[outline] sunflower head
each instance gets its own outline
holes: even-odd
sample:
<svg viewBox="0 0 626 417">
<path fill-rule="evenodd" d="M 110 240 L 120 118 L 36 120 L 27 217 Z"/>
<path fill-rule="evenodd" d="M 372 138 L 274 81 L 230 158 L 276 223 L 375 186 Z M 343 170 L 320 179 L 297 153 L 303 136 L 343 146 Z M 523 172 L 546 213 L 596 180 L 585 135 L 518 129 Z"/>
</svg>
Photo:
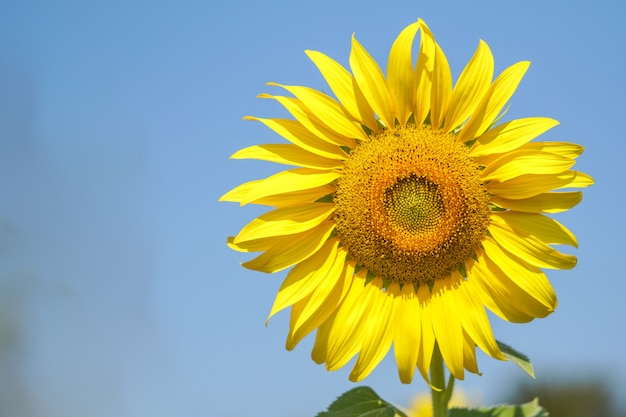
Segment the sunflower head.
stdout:
<svg viewBox="0 0 626 417">
<path fill-rule="evenodd" d="M 594 183 L 588 175 L 571 169 L 583 148 L 572 143 L 532 141 L 558 123 L 552 119 L 537 117 L 498 122 L 506 106 L 530 64 L 524 61 L 510 66 L 494 79 L 492 53 L 483 41 L 453 85 L 447 58 L 422 20 L 405 27 L 391 47 L 385 74 L 353 36 L 349 70 L 321 52 L 306 51 L 333 91 L 333 97 L 308 87 L 269 84 L 284 89 L 289 95 L 260 95 L 278 101 L 294 117 L 290 119 L 245 117 L 262 123 L 284 138 L 288 143 L 251 146 L 234 153 L 233 159 L 256 159 L 294 166 L 272 176 L 242 184 L 224 195 L 220 200 L 265 205 L 273 208 L 248 224 L 227 243 L 236 251 L 261 253 L 243 266 L 270 274 L 290 268 L 269 314 L 292 307 L 287 346 L 290 350 L 307 335 L 316 330 L 313 359 L 334 371 L 358 356 L 349 379 L 357 381 L 367 376 L 393 346 L 401 382 L 410 383 L 416 368 L 428 382 L 428 370 L 436 347 L 453 376 L 463 379 L 465 370 L 478 373 L 475 353 L 476 345 L 493 358 L 504 359 L 489 325 L 486 309 L 510 322 L 525 322 L 550 314 L 557 305 L 556 296 L 542 269 L 568 269 L 576 265 L 576 257 L 554 250 L 553 244 L 577 246 L 573 233 L 547 214 L 568 210 L 582 199 L 579 189 Z M 413 61 L 413 43 L 420 31 L 418 61 Z"/>
</svg>

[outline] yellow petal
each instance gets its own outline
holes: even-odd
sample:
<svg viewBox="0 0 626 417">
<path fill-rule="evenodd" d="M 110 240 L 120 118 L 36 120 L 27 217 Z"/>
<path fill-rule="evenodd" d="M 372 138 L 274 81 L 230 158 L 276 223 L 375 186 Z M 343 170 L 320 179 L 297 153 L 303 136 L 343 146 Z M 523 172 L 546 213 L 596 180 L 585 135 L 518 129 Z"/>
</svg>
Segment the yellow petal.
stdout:
<svg viewBox="0 0 626 417">
<path fill-rule="evenodd" d="M 561 156 L 567 158 L 575 159 L 583 153 L 584 147 L 580 145 L 572 143 L 564 142 L 531 142 L 524 145 L 519 148 L 521 150 L 528 150 L 548 152 L 556 154 Z"/>
<path fill-rule="evenodd" d="M 230 236 L 227 240 L 228 247 L 236 251 L 248 253 L 249 252 L 259 252 L 264 251 L 270 248 L 276 239 L 272 238 L 261 239 L 257 240 L 248 242 L 244 242 L 240 244 L 234 244 L 235 236 Z"/>
<path fill-rule="evenodd" d="M 281 164 L 292 165 L 316 169 L 326 170 L 339 168 L 343 165 L 340 161 L 323 157 L 305 150 L 293 144 L 268 144 L 264 145 L 257 145 L 248 147 L 240 150 L 231 155 L 231 159 L 251 159 L 262 160 Z"/>
<path fill-rule="evenodd" d="M 500 182 L 504 182 L 523 175 L 533 174 L 540 175 L 556 175 L 568 170 L 575 162 L 574 160 L 551 153 L 547 152 L 539 152 L 528 150 L 516 150 L 502 156 L 489 164 L 483 171 L 481 176 L 485 181 L 492 180 L 496 180 Z"/>
<path fill-rule="evenodd" d="M 250 116 L 246 116 L 243 120 L 252 120 L 261 122 L 278 134 L 299 147 L 319 156 L 340 161 L 347 159 L 347 155 L 338 145 L 329 143 L 316 136 L 308 130 L 301 124 L 298 121 L 286 119 L 268 119 L 258 118 Z"/>
<path fill-rule="evenodd" d="M 529 198 L 512 200 L 492 195 L 491 202 L 501 207 L 523 212 L 534 213 L 540 212 L 551 213 L 556 213 L 568 210 L 578 204 L 582 199 L 582 192 L 578 191 L 574 192 L 550 192 L 537 195 Z"/>
<path fill-rule="evenodd" d="M 446 111 L 443 130 L 448 133 L 463 123 L 471 114 L 478 105 L 491 84 L 493 77 L 494 61 L 490 50 L 485 42 L 481 40 L 474 55 L 462 72 L 452 92 Z"/>
<path fill-rule="evenodd" d="M 338 172 L 323 172 L 306 168 L 297 168 L 290 170 L 282 171 L 254 184 L 250 189 L 244 198 L 239 201 L 243 205 L 249 203 L 264 197 L 315 188 L 329 184 L 342 175 Z"/>
<path fill-rule="evenodd" d="M 302 103 L 299 99 L 290 97 L 280 96 L 275 96 L 268 94 L 260 94 L 256 97 L 263 98 L 273 99 L 277 101 L 304 127 L 313 135 L 331 144 L 338 146 L 342 146 L 352 148 L 357 144 L 351 137 L 344 136 L 329 128 L 324 124 L 320 120 L 317 116 Z"/>
<path fill-rule="evenodd" d="M 348 293 L 333 315 L 332 320 L 332 324 L 327 337 L 328 343 L 326 351 L 327 355 L 326 368 L 329 370 L 335 370 L 340 368 L 346 364 L 360 349 L 363 335 L 363 327 L 367 325 L 362 319 L 366 311 L 370 306 L 373 299 L 374 293 L 368 289 L 368 285 L 365 285 L 365 278 L 363 273 L 358 273 L 355 277 Z"/>
<path fill-rule="evenodd" d="M 569 187 L 577 177 L 575 171 L 570 171 L 559 175 L 539 175 L 533 174 L 521 175 L 508 181 L 491 181 L 486 184 L 486 189 L 493 195 L 507 199 L 525 199 L 539 195 L 558 188 Z"/>
<path fill-rule="evenodd" d="M 494 222 L 507 227 L 513 232 L 521 236 L 532 236 L 548 244 L 563 244 L 578 247 L 575 235 L 559 222 L 542 214 L 532 213 L 510 212 L 494 212 L 491 217 Z"/>
<path fill-rule="evenodd" d="M 430 384 L 429 371 L 435 344 L 435 334 L 433 330 L 431 303 L 431 295 L 427 285 L 423 285 L 419 287 L 417 294 L 421 312 L 419 316 L 421 324 L 421 342 L 418 356 L 417 367 L 425 381 Z"/>
<path fill-rule="evenodd" d="M 528 68 L 531 63 L 527 62 L 519 62 L 509 67 L 500 74 L 489 88 L 479 104 L 472 114 L 466 126 L 464 126 L 457 139 L 462 142 L 467 142 L 482 134 L 494 121 L 513 94 Z"/>
<path fill-rule="evenodd" d="M 487 131 L 479 137 L 470 150 L 470 156 L 476 157 L 507 152 L 511 151 L 530 141 L 560 123 L 554 119 L 539 117 L 518 119 L 501 124 Z"/>
<path fill-rule="evenodd" d="M 450 67 L 443 51 L 437 43 L 431 37 L 434 47 L 434 65 L 432 73 L 432 83 L 430 101 L 430 113 L 431 123 L 434 129 L 438 129 L 442 128 L 446 114 L 446 110 L 449 104 L 452 94 L 452 77 Z M 427 33 L 424 30 L 424 35 Z M 432 56 L 428 58 L 433 59 Z"/>
<path fill-rule="evenodd" d="M 420 19 L 418 21 L 421 30 L 420 47 L 415 69 L 415 87 L 416 96 L 413 111 L 415 121 L 418 126 L 422 125 L 429 113 L 431 105 L 431 89 L 433 82 L 433 73 L 435 66 L 435 42 L 431 33 L 427 25 Z"/>
<path fill-rule="evenodd" d="M 321 364 L 326 362 L 328 358 L 327 348 L 328 346 L 328 339 L 329 331 L 332 326 L 333 321 L 329 318 L 319 327 L 316 333 L 313 348 L 311 354 L 313 361 L 318 364 Z"/>
<path fill-rule="evenodd" d="M 260 184 L 263 180 L 254 180 L 239 185 L 229 191 L 220 197 L 217 201 L 224 202 L 236 202 L 240 203 L 244 200 L 251 189 Z"/>
<path fill-rule="evenodd" d="M 382 291 L 382 279 L 378 278 L 368 284 L 368 290 L 373 293 L 371 302 L 365 312 L 362 319 L 366 324 L 361 331 L 364 331 L 360 353 L 349 377 L 352 382 L 357 382 L 368 376 L 371 372 L 380 362 L 388 351 L 392 343 L 393 303 L 387 293 Z"/>
<path fill-rule="evenodd" d="M 303 105 L 318 119 L 326 126 L 338 134 L 345 137 L 366 140 L 368 137 L 360 126 L 360 123 L 353 119 L 347 111 L 337 102 L 332 98 L 314 89 L 301 86 L 288 86 L 275 83 L 269 83 L 266 85 L 281 87 L 288 91 L 298 98 Z"/>
<path fill-rule="evenodd" d="M 323 185 L 321 186 L 303 190 L 288 192 L 284 194 L 277 194 L 256 199 L 248 202 L 255 204 L 279 207 L 286 207 L 304 204 L 313 202 L 325 196 L 332 194 L 336 189 L 329 185 Z M 237 202 L 244 206 L 243 200 L 247 201 L 246 197 L 253 188 L 262 183 L 263 180 L 254 180 L 240 185 L 220 197 L 218 201 Z"/>
<path fill-rule="evenodd" d="M 377 131 L 377 125 L 374 117 L 374 113 L 361 92 L 351 74 L 341 65 L 331 58 L 319 52 L 307 50 L 305 52 L 317 67 L 322 75 L 337 98 L 343 105 L 348 112 L 355 120 L 359 121 L 373 131 Z"/>
<path fill-rule="evenodd" d="M 291 235 L 303 232 L 311 229 L 317 226 L 329 217 L 334 211 L 334 204 L 328 203 L 312 203 L 303 205 L 275 209 L 259 216 L 246 225 L 235 238 L 234 243 L 238 244 L 247 241 L 269 237 L 278 236 Z"/>
<path fill-rule="evenodd" d="M 475 293 L 475 287 L 469 280 L 461 283 L 458 289 L 458 301 L 460 305 L 462 324 L 464 330 L 474 343 L 478 345 L 484 352 L 497 359 L 506 359 L 500 351 L 493 334 L 488 317 L 482 304 L 479 295 Z"/>
<path fill-rule="evenodd" d="M 276 313 L 310 295 L 325 277 L 333 264 L 337 256 L 337 250 L 339 243 L 339 239 L 333 239 L 328 241 L 315 253 L 310 257 L 297 265 L 291 270 L 282 284 L 277 294 L 267 321 Z"/>
<path fill-rule="evenodd" d="M 552 311 L 557 306 L 556 296 L 552 287 L 542 271 L 536 267 L 519 259 L 512 258 L 510 254 L 505 251 L 496 240 L 489 238 L 483 241 L 485 254 L 507 277 L 524 291 Z"/>
<path fill-rule="evenodd" d="M 477 374 L 479 373 L 477 364 L 475 351 L 476 345 L 468 334 L 464 331 L 463 333 L 465 342 L 463 350 L 464 356 L 464 368 L 473 373 Z"/>
<path fill-rule="evenodd" d="M 345 261 L 347 253 L 341 250 L 334 259 L 324 278 L 311 293 L 297 316 L 292 313 L 289 337 L 287 343 L 287 347 L 295 346 L 301 340 L 325 321 L 336 309 L 339 303 L 345 294 L 344 289 L 348 288 L 352 277 L 348 277 L 345 270 Z M 350 279 L 346 284 L 346 278 Z"/>
<path fill-rule="evenodd" d="M 298 306 L 300 312 L 296 315 L 292 315 L 291 327 L 287 342 L 286 349 L 293 349 L 302 339 L 316 328 L 323 326 L 326 321 L 332 316 L 350 288 L 354 271 L 354 262 L 345 263 L 345 254 L 339 253 L 338 258 L 342 255 L 342 262 L 344 262 L 344 269 L 326 296 L 323 291 L 327 290 L 329 286 L 325 286 L 322 290 L 316 289 L 307 299 L 302 301 L 302 307 Z M 307 317 L 306 320 L 302 320 L 303 315 Z M 317 307 L 313 311 L 312 307 Z"/>
<path fill-rule="evenodd" d="M 458 290 L 456 287 L 459 283 L 453 284 L 453 279 L 449 277 L 443 279 L 435 280 L 431 295 L 432 325 L 442 356 L 451 373 L 458 379 L 464 379 L 463 352 L 463 338 L 461 320 L 462 313 L 459 309 Z"/>
<path fill-rule="evenodd" d="M 412 285 L 404 285 L 401 291 L 397 283 L 393 283 L 388 290 L 396 296 L 392 298 L 395 305 L 393 346 L 400 379 L 403 383 L 407 384 L 411 382 L 414 374 L 420 349 L 421 337 L 421 325 L 419 300 Z"/>
<path fill-rule="evenodd" d="M 577 171 L 569 171 L 573 176 L 570 182 L 557 188 L 585 188 L 594 184 L 594 181 L 592 177 L 585 173 Z"/>
<path fill-rule="evenodd" d="M 269 206 L 280 207 L 287 207 L 309 203 L 315 202 L 321 198 L 329 196 L 335 191 L 335 187 L 328 185 L 324 185 L 319 187 L 316 187 L 309 189 L 289 192 L 285 194 L 277 194 L 261 198 L 251 201 L 251 203 Z"/>
<path fill-rule="evenodd" d="M 387 80 L 389 88 L 394 98 L 395 103 L 396 115 L 401 126 L 405 126 L 411 113 L 411 109 L 415 107 L 415 77 L 413 69 L 412 56 L 412 47 L 415 36 L 420 25 L 419 22 L 415 22 L 404 29 L 397 38 L 391 48 L 388 60 L 387 69 Z"/>
<path fill-rule="evenodd" d="M 478 295 L 486 307 L 501 318 L 514 323 L 525 323 L 537 318 L 541 318 L 550 314 L 556 306 L 556 297 L 553 291 L 540 289 L 548 284 L 547 279 L 535 281 L 530 292 L 523 289 L 515 283 L 486 255 L 481 255 L 478 262 L 470 263 L 468 267 L 468 285 L 476 287 L 474 293 Z M 535 290 L 536 286 L 540 290 Z"/>
<path fill-rule="evenodd" d="M 489 232 L 502 248 L 524 261 L 539 268 L 562 269 L 571 269 L 576 265 L 577 261 L 575 256 L 562 253 L 554 249 L 532 236 L 520 236 L 511 230 L 496 223 L 492 223 L 489 228 Z M 491 253 L 487 252 L 490 257 L 505 271 L 508 266 L 514 266 L 518 269 L 525 269 L 517 267 L 519 263 L 509 257 L 502 257 L 498 259 L 494 259 Z"/>
<path fill-rule="evenodd" d="M 271 273 L 277 272 L 287 268 L 308 258 L 320 249 L 323 244 L 329 237 L 335 226 L 334 222 L 326 222 L 313 229 L 296 235 L 275 238 L 275 243 L 267 250 L 256 258 L 242 264 L 246 268 L 262 272 Z"/>
<path fill-rule="evenodd" d="M 527 313 L 520 305 L 525 305 L 525 299 L 529 299 L 545 310 L 545 307 L 533 299 L 516 285 L 499 270 L 499 275 L 503 277 L 502 280 L 495 278 L 497 266 L 491 262 L 494 268 L 489 268 L 485 263 L 486 256 L 483 256 L 479 262 L 470 263 L 471 266 L 467 267 L 468 277 L 468 285 L 477 287 L 475 293 L 479 296 L 482 303 L 492 312 L 504 320 L 516 323 L 524 323 L 532 320 L 537 316 Z M 514 294 L 520 295 L 514 298 Z"/>
<path fill-rule="evenodd" d="M 377 63 L 365 49 L 360 44 L 353 35 L 352 40 L 352 47 L 349 60 L 351 68 L 357 84 L 370 105 L 385 126 L 391 129 L 394 125 L 394 110 L 392 98 L 387 86 L 385 78 Z"/>
</svg>

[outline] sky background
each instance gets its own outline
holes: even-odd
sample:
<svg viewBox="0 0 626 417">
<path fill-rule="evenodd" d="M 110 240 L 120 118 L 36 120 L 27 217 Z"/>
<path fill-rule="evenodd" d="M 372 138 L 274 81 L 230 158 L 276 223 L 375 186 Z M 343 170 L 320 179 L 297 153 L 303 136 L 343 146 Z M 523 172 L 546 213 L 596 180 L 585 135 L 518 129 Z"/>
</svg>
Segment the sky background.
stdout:
<svg viewBox="0 0 626 417">
<path fill-rule="evenodd" d="M 533 62 L 513 99 L 506 119 L 546 115 L 562 122 L 542 139 L 573 141 L 587 148 L 576 166 L 596 179 L 578 207 L 557 217 L 577 234 L 579 265 L 572 271 L 548 271 L 561 305 L 549 318 L 519 326 L 492 319 L 496 337 L 531 356 L 539 381 L 557 375 L 564 379 L 601 378 L 617 387 L 626 385 L 626 318 L 624 258 L 624 139 L 626 39 L 624 2 L 471 1 L 225 1 L 215 4 L 205 1 L 6 1 L 0 4 L 0 416 L 18 417 L 313 416 L 340 394 L 356 386 L 347 379 L 350 367 L 331 373 L 311 361 L 312 335 L 290 353 L 284 349 L 289 313 L 284 311 L 265 324 L 274 296 L 285 274 L 267 275 L 246 270 L 238 264 L 249 258 L 226 248 L 226 236 L 234 234 L 261 210 L 216 201 L 230 187 L 277 171 L 273 164 L 228 160 L 233 151 L 252 144 L 277 142 L 278 137 L 259 123 L 241 121 L 242 116 L 281 117 L 285 114 L 276 102 L 254 98 L 261 92 L 273 92 L 267 81 L 329 89 L 303 50 L 319 50 L 347 65 L 352 32 L 384 68 L 390 46 L 400 31 L 419 17 L 425 19 L 446 54 L 456 78 L 482 38 L 492 48 L 497 72 L 522 59 Z M 457 385 L 484 403 L 502 402 L 525 374 L 512 364 L 478 355 L 482 376 L 471 376 Z M 413 395 L 428 388 L 418 376 L 410 386 L 400 384 L 392 354 L 363 382 L 396 405 L 407 405 Z"/>
</svg>

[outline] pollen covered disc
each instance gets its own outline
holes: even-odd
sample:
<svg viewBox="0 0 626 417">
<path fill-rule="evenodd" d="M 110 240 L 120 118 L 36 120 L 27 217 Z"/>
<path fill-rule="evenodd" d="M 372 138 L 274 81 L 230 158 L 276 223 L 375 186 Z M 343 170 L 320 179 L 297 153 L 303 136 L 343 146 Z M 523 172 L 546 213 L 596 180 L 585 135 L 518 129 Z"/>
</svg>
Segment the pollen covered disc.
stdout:
<svg viewBox="0 0 626 417">
<path fill-rule="evenodd" d="M 335 196 L 336 210 L 335 214 L 336 228 L 343 244 L 356 262 L 378 276 L 397 281 L 423 284 L 448 275 L 473 255 L 484 237 L 489 223 L 489 195 L 480 177 L 480 166 L 469 156 L 467 147 L 457 141 L 454 135 L 436 132 L 426 128 L 408 127 L 383 132 L 353 149 L 338 180 Z"/>
</svg>

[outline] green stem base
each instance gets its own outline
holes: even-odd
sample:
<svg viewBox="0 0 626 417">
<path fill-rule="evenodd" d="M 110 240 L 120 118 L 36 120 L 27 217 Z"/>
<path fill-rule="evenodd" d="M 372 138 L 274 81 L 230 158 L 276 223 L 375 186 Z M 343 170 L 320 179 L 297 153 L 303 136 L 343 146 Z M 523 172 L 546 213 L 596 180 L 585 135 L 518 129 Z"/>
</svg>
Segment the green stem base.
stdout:
<svg viewBox="0 0 626 417">
<path fill-rule="evenodd" d="M 454 376 L 450 375 L 448 383 L 446 386 L 445 379 L 444 363 L 441 353 L 437 344 L 435 344 L 435 347 L 431 361 L 430 372 L 432 387 L 431 391 L 432 395 L 433 417 L 447 417 L 448 413 L 448 406 L 454 386 Z"/>
</svg>

